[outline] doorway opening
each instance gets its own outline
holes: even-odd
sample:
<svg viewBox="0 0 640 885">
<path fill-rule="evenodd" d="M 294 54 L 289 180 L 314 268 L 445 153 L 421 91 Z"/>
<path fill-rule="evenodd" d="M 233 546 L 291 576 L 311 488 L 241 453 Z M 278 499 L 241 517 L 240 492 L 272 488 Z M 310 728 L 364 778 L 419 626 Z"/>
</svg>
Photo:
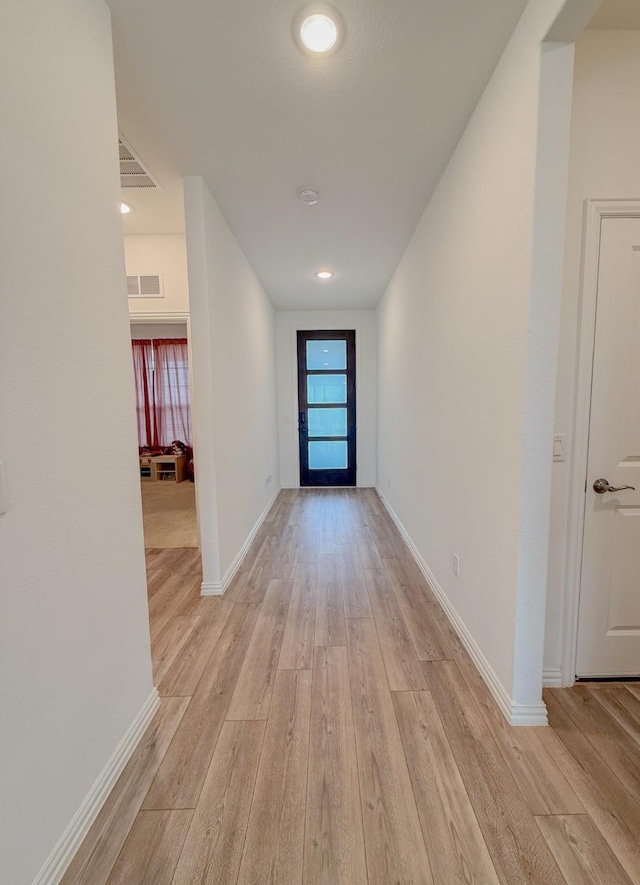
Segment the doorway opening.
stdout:
<svg viewBox="0 0 640 885">
<path fill-rule="evenodd" d="M 357 473 L 356 452 L 356 339 L 355 330 L 317 330 L 297 332 L 298 373 L 298 425 L 300 460 L 300 486 L 305 487 L 330 486 L 355 486 Z"/>
<path fill-rule="evenodd" d="M 145 549 L 184 548 L 198 548 L 198 543 L 192 434 L 190 369 L 188 327 L 186 322 L 159 323 L 131 319 L 132 353 L 135 377 L 139 459 L 145 542 Z"/>
</svg>

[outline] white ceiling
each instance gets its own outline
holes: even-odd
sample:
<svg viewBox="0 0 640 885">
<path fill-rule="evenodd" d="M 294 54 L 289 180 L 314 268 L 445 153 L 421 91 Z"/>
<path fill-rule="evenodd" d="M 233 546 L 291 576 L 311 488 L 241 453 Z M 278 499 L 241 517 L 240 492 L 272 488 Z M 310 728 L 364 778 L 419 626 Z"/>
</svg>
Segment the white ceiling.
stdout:
<svg viewBox="0 0 640 885">
<path fill-rule="evenodd" d="M 525 5 L 526 0 L 335 0 L 347 30 L 342 46 L 333 56 L 310 58 L 301 52 L 293 39 L 293 23 L 300 11 L 300 0 L 109 0 L 113 18 L 119 122 L 122 133 L 163 187 L 162 191 L 128 191 L 123 195 L 137 210 L 124 220 L 126 233 L 174 232 L 182 229 L 180 177 L 202 174 L 275 306 L 283 308 L 353 308 L 374 306 L 380 298 L 469 117 Z M 321 199 L 315 207 L 304 207 L 295 196 L 304 185 L 319 188 Z M 336 271 L 332 281 L 321 283 L 312 274 L 325 266 Z"/>
<path fill-rule="evenodd" d="M 168 173 L 163 178 L 161 189 L 133 188 L 121 188 L 122 199 L 132 207 L 132 213 L 123 217 L 125 234 L 156 234 L 183 233 L 185 229 L 182 178 L 174 173 Z"/>
<path fill-rule="evenodd" d="M 636 30 L 640 29 L 640 0 L 605 0 L 588 25 L 588 29 L 605 29 Z"/>
</svg>

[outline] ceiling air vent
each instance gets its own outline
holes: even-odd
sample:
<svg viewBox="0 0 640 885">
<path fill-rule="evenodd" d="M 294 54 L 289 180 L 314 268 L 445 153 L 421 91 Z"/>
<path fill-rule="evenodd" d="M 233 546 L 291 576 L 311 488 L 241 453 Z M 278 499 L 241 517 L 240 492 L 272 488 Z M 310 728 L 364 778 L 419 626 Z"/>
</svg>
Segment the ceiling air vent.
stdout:
<svg viewBox="0 0 640 885">
<path fill-rule="evenodd" d="M 149 171 L 135 154 L 130 145 L 120 135 L 119 140 L 119 149 L 120 171 L 121 187 L 126 188 L 159 188 L 158 184 Z"/>
<path fill-rule="evenodd" d="M 129 297 L 164 297 L 162 275 L 154 274 L 156 275 L 127 275 L 127 291 Z"/>
</svg>

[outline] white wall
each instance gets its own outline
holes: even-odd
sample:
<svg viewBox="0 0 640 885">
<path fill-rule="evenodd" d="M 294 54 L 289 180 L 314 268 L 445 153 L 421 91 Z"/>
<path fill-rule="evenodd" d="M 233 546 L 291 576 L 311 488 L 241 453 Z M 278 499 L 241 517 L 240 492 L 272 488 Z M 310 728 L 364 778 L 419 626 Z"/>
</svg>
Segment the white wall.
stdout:
<svg viewBox="0 0 640 885">
<path fill-rule="evenodd" d="M 541 53 L 541 44 L 564 4 L 559 0 L 531 0 L 479 103 L 379 307 L 378 312 L 379 437 L 378 484 L 414 542 L 458 620 L 504 708 L 514 721 L 544 721 L 541 692 L 555 362 L 562 266 L 562 219 L 567 156 L 572 47 L 555 46 Z M 461 558 L 460 578 L 453 576 L 453 553 Z M 588 17 L 590 4 L 581 3 L 582 13 Z"/>
<path fill-rule="evenodd" d="M 211 590 L 224 579 L 259 517 L 279 487 L 274 309 L 201 177 L 189 177 L 184 180 L 192 339 L 192 370 L 194 386 L 194 437 L 198 503 L 205 590 Z"/>
<path fill-rule="evenodd" d="M 102 0 L 36 0 L 4 7 L 0 44 L 0 77 L 3 84 L 0 153 L 3 175 L 0 220 L 0 454 L 8 477 L 9 511 L 0 517 L 0 572 L 2 599 L 0 622 L 1 785 L 0 880 L 15 885 L 31 883 L 152 691 L 134 400 L 119 193 L 116 116 L 109 12 Z"/>
<path fill-rule="evenodd" d="M 376 312 L 366 311 L 277 311 L 276 316 L 276 333 L 278 388 L 278 411 L 280 451 L 280 474 L 282 487 L 299 487 L 297 359 L 296 330 L 356 329 L 357 423 L 357 486 L 370 487 L 375 485 L 376 457 L 376 394 L 377 378 L 376 355 Z"/>
<path fill-rule="evenodd" d="M 185 236 L 181 234 L 169 234 L 165 235 L 129 235 L 124 238 L 125 248 L 126 271 L 128 275 L 163 274 L 164 298 L 129 298 L 129 309 L 132 314 L 152 314 L 177 313 L 187 314 L 189 310 L 189 295 Z"/>
<path fill-rule="evenodd" d="M 586 31 L 576 45 L 566 237 L 565 266 L 555 432 L 566 434 L 569 452 L 574 434 L 575 373 L 576 367 L 584 202 L 587 198 L 640 198 L 640 165 L 638 161 L 638 146 L 640 142 L 640 115 L 638 111 L 638 93 L 640 86 L 640 31 L 601 31 Z M 549 675 L 558 679 L 561 665 L 566 573 L 566 541 L 568 506 L 568 482 L 572 464 L 570 456 L 567 461 L 553 464 L 553 486 L 545 667 Z"/>
</svg>

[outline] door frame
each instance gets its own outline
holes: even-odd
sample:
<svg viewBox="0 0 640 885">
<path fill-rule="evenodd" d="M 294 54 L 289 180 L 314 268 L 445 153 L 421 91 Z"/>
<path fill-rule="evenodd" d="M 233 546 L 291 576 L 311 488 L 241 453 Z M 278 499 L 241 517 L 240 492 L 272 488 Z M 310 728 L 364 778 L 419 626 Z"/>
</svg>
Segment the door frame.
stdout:
<svg viewBox="0 0 640 885">
<path fill-rule="evenodd" d="M 339 469 L 341 473 L 353 473 L 353 482 L 345 483 L 345 487 L 356 488 L 358 471 L 357 456 L 357 348 L 356 343 L 357 337 L 355 329 L 312 329 L 310 330 L 298 330 L 296 336 L 296 351 L 298 399 L 298 454 L 299 472 L 298 481 L 301 488 L 322 488 L 341 487 L 340 482 L 315 484 L 310 482 L 303 486 L 303 466 L 309 480 L 310 476 L 307 445 L 302 445 L 302 431 L 299 420 L 302 409 L 300 399 L 304 391 L 307 417 L 307 429 L 306 442 L 313 441 L 313 437 L 309 438 L 308 429 L 308 417 L 309 409 L 315 406 L 308 401 L 307 379 L 310 371 L 307 364 L 306 345 L 307 341 L 330 341 L 335 337 L 339 340 L 345 340 L 346 358 L 344 371 L 346 380 L 346 400 L 344 407 L 347 414 L 347 470 Z M 338 469 L 326 468 L 325 473 L 337 473 Z M 333 373 L 341 373 L 342 369 L 333 369 Z M 338 402 L 335 407 L 342 407 Z"/>
<path fill-rule="evenodd" d="M 358 383 L 362 375 L 363 348 L 364 342 L 361 322 L 345 320 L 327 320 L 324 316 L 321 323 L 315 320 L 303 321 L 298 320 L 291 323 L 289 338 L 291 350 L 290 376 L 292 380 L 290 408 L 294 418 L 290 425 L 290 438 L 293 449 L 294 484 L 286 487 L 300 488 L 300 458 L 298 440 L 298 374 L 297 351 L 297 331 L 313 331 L 321 328 L 327 331 L 339 331 L 346 326 L 356 332 L 356 425 L 361 426 L 359 410 L 361 406 L 358 390 Z M 361 453 L 361 436 L 356 434 L 356 462 L 359 466 L 362 462 Z M 356 487 L 373 487 L 362 485 L 359 469 L 356 474 Z M 322 310 L 317 314 L 324 314 Z"/>
<path fill-rule="evenodd" d="M 569 447 L 571 462 L 569 474 L 569 500 L 565 563 L 565 589 L 562 643 L 562 686 L 574 685 L 576 672 L 585 516 L 589 437 L 595 337 L 601 225 L 605 218 L 640 218 L 640 198 L 613 198 L 605 199 L 587 198 L 584 204 L 584 231 L 580 289 L 578 307 L 575 403 L 573 421 L 573 443 Z"/>
</svg>

